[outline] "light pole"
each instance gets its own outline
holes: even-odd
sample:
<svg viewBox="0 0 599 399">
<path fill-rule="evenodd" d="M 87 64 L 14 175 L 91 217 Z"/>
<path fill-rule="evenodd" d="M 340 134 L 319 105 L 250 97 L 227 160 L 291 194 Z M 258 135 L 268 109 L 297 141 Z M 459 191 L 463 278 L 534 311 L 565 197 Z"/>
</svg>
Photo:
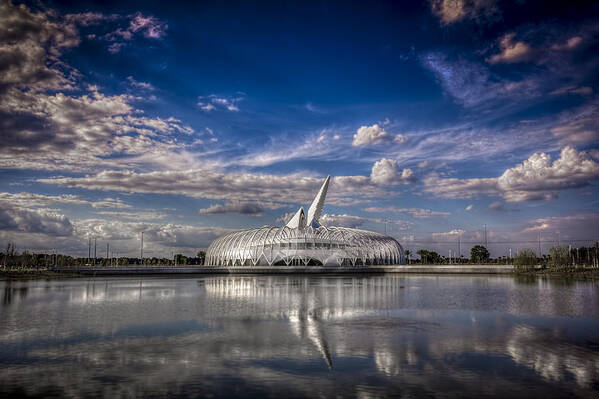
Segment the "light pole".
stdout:
<svg viewBox="0 0 599 399">
<path fill-rule="evenodd" d="M 560 233 L 561 232 L 557 231 L 557 235 L 558 247 L 561 246 L 560 237 Z"/>
<path fill-rule="evenodd" d="M 487 226 L 488 225 L 484 224 L 484 235 L 485 247 L 489 246 L 488 245 L 487 238 L 487 232 L 486 228 Z"/>
<path fill-rule="evenodd" d="M 143 264 L 143 239 L 144 233 L 142 230 L 141 235 L 141 247 L 140 251 L 141 261 L 142 266 Z"/>
</svg>

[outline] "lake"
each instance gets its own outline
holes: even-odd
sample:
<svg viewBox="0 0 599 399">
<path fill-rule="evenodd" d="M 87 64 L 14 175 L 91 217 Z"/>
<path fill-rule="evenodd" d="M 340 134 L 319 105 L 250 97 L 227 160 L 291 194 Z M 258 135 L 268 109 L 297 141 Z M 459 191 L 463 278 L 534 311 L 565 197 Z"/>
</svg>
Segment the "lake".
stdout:
<svg viewBox="0 0 599 399">
<path fill-rule="evenodd" d="M 0 396 L 59 397 L 162 397 L 166 396 L 263 397 L 568 397 L 599 397 L 599 282 L 510 276 L 431 275 L 299 276 L 259 276 L 162 278 L 156 277 L 86 278 L 0 282 Z"/>
</svg>

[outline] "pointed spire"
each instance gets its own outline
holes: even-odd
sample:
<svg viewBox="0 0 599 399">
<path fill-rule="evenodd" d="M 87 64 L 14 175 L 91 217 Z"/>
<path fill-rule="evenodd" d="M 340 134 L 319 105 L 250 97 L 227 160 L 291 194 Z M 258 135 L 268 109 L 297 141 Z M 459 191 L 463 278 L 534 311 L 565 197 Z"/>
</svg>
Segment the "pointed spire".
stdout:
<svg viewBox="0 0 599 399">
<path fill-rule="evenodd" d="M 305 215 L 303 207 L 300 207 L 294 216 L 290 219 L 286 225 L 286 227 L 291 228 L 298 228 L 303 229 L 306 225 Z"/>
<path fill-rule="evenodd" d="M 326 196 L 330 179 L 330 174 L 324 182 L 315 198 L 314 199 L 308 211 L 306 225 L 316 228 L 320 226 L 318 220 L 320 217 Z"/>
</svg>

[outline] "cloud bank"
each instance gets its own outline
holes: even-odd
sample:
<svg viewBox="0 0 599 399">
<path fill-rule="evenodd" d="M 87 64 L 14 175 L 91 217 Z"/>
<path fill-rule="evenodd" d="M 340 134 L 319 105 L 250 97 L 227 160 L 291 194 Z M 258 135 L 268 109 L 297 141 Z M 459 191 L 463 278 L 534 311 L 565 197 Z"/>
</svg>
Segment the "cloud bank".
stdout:
<svg viewBox="0 0 599 399">
<path fill-rule="evenodd" d="M 442 178 L 437 175 L 429 175 L 423 181 L 425 191 L 443 198 L 471 198 L 483 195 L 492 196 L 502 196 L 507 202 L 516 202 L 545 199 L 552 199 L 558 196 L 559 191 L 587 186 L 590 182 L 599 178 L 599 163 L 589 158 L 585 152 L 577 152 L 574 148 L 567 146 L 561 150 L 560 157 L 552 163 L 550 155 L 545 153 L 535 153 L 526 160 L 512 168 L 507 169 L 499 178 L 478 178 L 468 179 Z"/>
</svg>

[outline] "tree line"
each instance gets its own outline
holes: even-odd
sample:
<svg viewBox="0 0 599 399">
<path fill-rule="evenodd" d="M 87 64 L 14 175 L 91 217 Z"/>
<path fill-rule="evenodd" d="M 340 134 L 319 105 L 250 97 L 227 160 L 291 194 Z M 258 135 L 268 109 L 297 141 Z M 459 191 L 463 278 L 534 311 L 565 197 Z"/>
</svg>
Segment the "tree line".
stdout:
<svg viewBox="0 0 599 399">
<path fill-rule="evenodd" d="M 422 264 L 468 264 L 472 263 L 481 264 L 514 264 L 515 266 L 524 268 L 539 265 L 555 267 L 578 266 L 586 266 L 599 267 L 599 242 L 596 242 L 594 246 L 573 248 L 570 246 L 555 246 L 549 249 L 549 253 L 538 256 L 533 250 L 528 248 L 520 250 L 511 258 L 506 256 L 491 258 L 490 253 L 486 247 L 482 245 L 476 245 L 471 248 L 469 259 L 463 256 L 455 257 L 443 256 L 434 251 L 422 249 L 417 250 L 416 253 L 420 258 L 412 259 L 413 252 L 409 250 L 405 251 L 406 259 L 408 263 Z"/>
<path fill-rule="evenodd" d="M 596 242 L 594 246 L 573 248 L 570 246 L 556 246 L 549 249 L 549 254 L 545 254 L 539 258 L 534 251 L 528 248 L 519 251 L 516 255 L 513 262 L 517 270 L 523 271 L 532 269 L 538 265 L 555 268 L 578 267 L 599 267 L 599 242 Z"/>
<path fill-rule="evenodd" d="M 484 245 L 476 245 L 471 248 L 469 258 L 463 256 L 453 257 L 443 256 L 436 252 L 424 249 L 420 249 L 415 252 L 420 258 L 413 258 L 414 253 L 410 250 L 404 251 L 408 264 L 514 264 L 517 269 L 529 269 L 538 265 L 556 267 L 585 266 L 599 267 L 599 241 L 594 246 L 574 248 L 567 246 L 556 246 L 549 249 L 549 253 L 538 256 L 533 250 L 528 248 L 520 250 L 511 258 L 504 256 L 491 259 L 489 250 Z M 198 251 L 195 257 L 189 257 L 182 254 L 175 254 L 173 258 L 155 257 L 144 257 L 143 259 L 135 257 L 101 257 L 97 258 L 77 257 L 56 253 L 45 252 L 30 252 L 26 250 L 18 252 L 13 244 L 9 243 L 5 251 L 0 252 L 0 267 L 11 268 L 43 268 L 67 266 L 95 266 L 106 267 L 111 266 L 146 265 L 150 266 L 203 265 L 205 260 L 206 251 Z"/>
<path fill-rule="evenodd" d="M 90 258 L 86 257 L 75 257 L 54 252 L 32 252 L 25 250 L 18 252 L 13 244 L 9 243 L 5 251 L 0 252 L 0 266 L 7 268 L 46 268 L 66 266 L 97 266 L 101 267 L 139 265 L 157 266 L 162 265 L 167 266 L 182 265 L 203 265 L 205 258 L 205 251 L 198 251 L 195 257 L 189 257 L 182 254 L 176 254 L 173 258 L 155 257 L 144 257 L 143 259 L 135 257 L 111 257 L 107 258 L 103 257 Z"/>
</svg>

